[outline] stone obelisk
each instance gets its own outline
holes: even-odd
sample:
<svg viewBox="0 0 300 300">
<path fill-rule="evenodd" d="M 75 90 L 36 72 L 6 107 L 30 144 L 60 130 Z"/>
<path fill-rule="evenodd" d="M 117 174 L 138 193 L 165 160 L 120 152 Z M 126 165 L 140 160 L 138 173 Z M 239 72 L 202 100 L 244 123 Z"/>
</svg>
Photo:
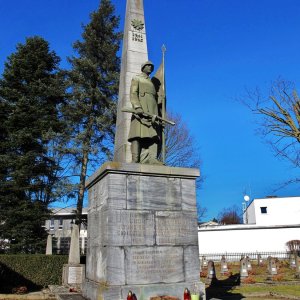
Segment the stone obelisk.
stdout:
<svg viewBox="0 0 300 300">
<path fill-rule="evenodd" d="M 123 162 L 131 162 L 131 155 L 130 144 L 127 140 L 129 131 L 131 114 L 125 113 L 121 111 L 122 107 L 131 107 L 129 97 L 131 80 L 133 76 L 141 72 L 141 64 L 148 60 L 146 34 L 144 12 L 143 0 L 127 0 L 125 25 L 123 41 L 122 60 L 120 79 L 117 117 L 115 143 L 114 161 Z"/>
</svg>

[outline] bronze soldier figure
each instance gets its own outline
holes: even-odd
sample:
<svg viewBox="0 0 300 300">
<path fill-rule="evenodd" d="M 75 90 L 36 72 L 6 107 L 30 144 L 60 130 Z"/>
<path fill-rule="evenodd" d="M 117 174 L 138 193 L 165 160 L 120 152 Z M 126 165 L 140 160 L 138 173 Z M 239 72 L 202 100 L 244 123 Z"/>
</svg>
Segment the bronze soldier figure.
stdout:
<svg viewBox="0 0 300 300">
<path fill-rule="evenodd" d="M 159 115 L 159 107 L 156 89 L 149 76 L 155 67 L 151 61 L 146 61 L 141 67 L 142 73 L 133 77 L 130 90 L 130 100 L 135 112 L 132 114 L 130 130 L 128 140 L 131 144 L 132 162 L 136 163 L 153 164 L 162 164 L 157 158 L 159 154 L 161 130 L 160 124 L 155 117 Z M 153 116 L 151 119 L 143 114 L 144 112 Z"/>
</svg>

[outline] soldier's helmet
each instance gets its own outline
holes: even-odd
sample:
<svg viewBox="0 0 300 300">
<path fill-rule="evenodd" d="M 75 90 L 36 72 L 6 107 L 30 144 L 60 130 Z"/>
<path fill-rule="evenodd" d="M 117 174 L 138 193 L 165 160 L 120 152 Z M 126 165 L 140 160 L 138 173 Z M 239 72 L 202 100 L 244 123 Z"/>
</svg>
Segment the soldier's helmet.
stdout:
<svg viewBox="0 0 300 300">
<path fill-rule="evenodd" d="M 151 61 L 147 61 L 141 65 L 141 71 L 143 71 L 144 67 L 147 65 L 151 65 L 152 67 L 152 72 L 154 69 L 154 65 Z"/>
</svg>

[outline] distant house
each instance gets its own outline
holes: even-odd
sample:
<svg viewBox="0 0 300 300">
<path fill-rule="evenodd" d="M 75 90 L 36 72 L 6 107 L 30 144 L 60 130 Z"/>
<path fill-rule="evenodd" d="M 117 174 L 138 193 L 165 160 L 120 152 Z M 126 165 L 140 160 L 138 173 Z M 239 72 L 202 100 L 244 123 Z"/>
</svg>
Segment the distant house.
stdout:
<svg viewBox="0 0 300 300">
<path fill-rule="evenodd" d="M 45 222 L 45 228 L 49 234 L 53 235 L 53 241 L 54 241 L 53 245 L 54 249 L 53 254 L 67 254 L 70 246 L 71 233 L 72 225 L 75 219 L 75 208 L 53 208 L 52 211 L 51 218 Z M 80 248 L 81 254 L 86 254 L 87 234 L 87 224 L 82 224 L 80 230 Z M 87 209 L 84 208 L 82 214 L 86 220 L 87 214 Z"/>
<path fill-rule="evenodd" d="M 219 223 L 212 220 L 210 220 L 210 221 L 198 223 L 198 226 L 200 227 L 215 226 L 221 225 Z"/>
<path fill-rule="evenodd" d="M 203 223 L 198 226 L 199 250 L 200 255 L 205 255 L 209 257 L 209 255 L 220 253 L 261 253 L 266 252 L 283 253 L 287 251 L 286 244 L 289 240 L 300 239 L 300 197 L 288 197 L 284 198 L 274 197 L 268 197 L 260 199 L 255 199 L 244 209 L 244 224 L 228 225 L 218 225 L 213 222 Z"/>
</svg>

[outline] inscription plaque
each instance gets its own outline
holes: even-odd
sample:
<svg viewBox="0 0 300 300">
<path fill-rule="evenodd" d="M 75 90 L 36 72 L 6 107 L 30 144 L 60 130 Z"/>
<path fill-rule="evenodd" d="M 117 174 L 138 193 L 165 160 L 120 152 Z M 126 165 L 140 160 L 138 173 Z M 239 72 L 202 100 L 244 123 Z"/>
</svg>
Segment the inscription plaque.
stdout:
<svg viewBox="0 0 300 300">
<path fill-rule="evenodd" d="M 184 281 L 183 253 L 183 249 L 180 247 L 132 247 L 125 250 L 127 279 L 127 284 L 138 284 L 161 283 L 172 283 Z"/>
<path fill-rule="evenodd" d="M 110 211 L 104 211 L 102 217 L 103 222 L 105 219 L 105 224 L 102 225 L 103 231 L 102 231 L 105 236 L 105 244 L 112 246 L 135 245 L 154 245 L 154 213 L 147 211 L 126 211 L 116 210 Z"/>
<path fill-rule="evenodd" d="M 156 229 L 157 235 L 156 240 L 158 245 L 198 245 L 198 238 L 196 229 L 197 227 L 197 220 L 196 213 L 192 212 L 156 212 Z"/>
<path fill-rule="evenodd" d="M 82 282 L 82 278 L 83 268 L 80 266 L 76 267 L 69 267 L 68 270 L 68 283 L 71 284 L 81 284 Z"/>
<path fill-rule="evenodd" d="M 181 210 L 181 202 L 180 183 L 180 179 L 176 178 L 167 178 L 144 176 L 136 177 L 138 176 L 128 176 L 127 183 L 128 192 L 127 197 L 127 209 L 135 209 L 166 210 Z"/>
</svg>

